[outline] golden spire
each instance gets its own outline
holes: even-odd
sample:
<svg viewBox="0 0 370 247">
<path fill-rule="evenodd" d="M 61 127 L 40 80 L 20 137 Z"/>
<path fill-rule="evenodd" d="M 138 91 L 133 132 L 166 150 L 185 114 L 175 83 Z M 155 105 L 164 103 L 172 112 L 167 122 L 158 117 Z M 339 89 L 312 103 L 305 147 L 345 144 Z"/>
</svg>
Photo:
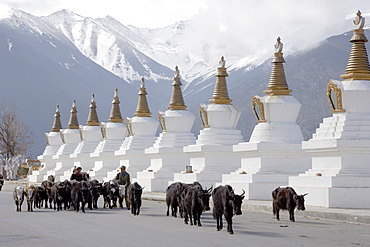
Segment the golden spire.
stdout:
<svg viewBox="0 0 370 247">
<path fill-rule="evenodd" d="M 229 98 L 228 93 L 228 91 L 226 82 L 226 78 L 228 75 L 226 71 L 224 57 L 222 56 L 220 61 L 219 62 L 220 67 L 217 68 L 217 70 L 216 74 L 217 78 L 212 99 L 208 100 L 212 103 L 217 104 L 229 104 L 233 101 Z"/>
<path fill-rule="evenodd" d="M 361 16 L 361 12 L 358 10 L 356 18 L 354 22 L 355 27 L 353 35 L 350 41 L 353 43 L 350 55 L 345 74 L 340 76 L 345 80 L 370 80 L 370 70 L 365 43 L 368 41 L 364 33 L 364 29 L 363 28 L 365 23 L 365 19 Z"/>
<path fill-rule="evenodd" d="M 118 95 L 118 89 L 116 88 L 115 87 L 114 98 L 112 102 L 112 106 L 110 116 L 108 120 L 109 122 L 116 123 L 122 123 L 123 121 L 121 114 L 119 105 L 120 103 Z"/>
<path fill-rule="evenodd" d="M 95 97 L 93 93 L 92 95 L 91 103 L 90 105 L 90 109 L 87 121 L 86 125 L 87 124 L 89 126 L 100 126 L 100 124 L 97 113 L 96 109 L 97 107 L 95 101 Z"/>
<path fill-rule="evenodd" d="M 151 114 L 149 110 L 148 103 L 146 97 L 147 94 L 145 86 L 144 77 L 142 77 L 140 85 L 140 90 L 138 94 L 139 96 L 138 102 L 135 114 L 134 115 L 138 117 L 151 117 Z"/>
<path fill-rule="evenodd" d="M 288 88 L 288 86 L 286 80 L 283 64 L 285 61 L 283 57 L 282 48 L 283 50 L 283 43 L 280 42 L 280 36 L 279 38 L 278 36 L 277 41 L 275 45 L 274 44 L 275 50 L 274 56 L 272 61 L 273 65 L 267 90 L 263 91 L 268 95 L 289 95 L 293 91 Z"/>
<path fill-rule="evenodd" d="M 175 69 L 174 77 L 174 81 L 172 84 L 173 88 L 170 103 L 167 109 L 174 110 L 184 110 L 188 107 L 185 105 L 181 89 L 181 87 L 180 87 L 182 84 L 180 80 L 180 72 L 179 74 L 178 66 L 176 66 Z"/>
<path fill-rule="evenodd" d="M 59 105 L 56 105 L 56 111 L 54 117 L 54 121 L 52 129 L 52 132 L 59 132 L 62 127 L 60 118 L 61 116 L 60 117 Z"/>
<path fill-rule="evenodd" d="M 77 101 L 73 100 L 71 112 L 70 119 L 68 125 L 68 129 L 79 129 L 78 119 L 77 118 L 77 113 L 76 102 Z"/>
</svg>

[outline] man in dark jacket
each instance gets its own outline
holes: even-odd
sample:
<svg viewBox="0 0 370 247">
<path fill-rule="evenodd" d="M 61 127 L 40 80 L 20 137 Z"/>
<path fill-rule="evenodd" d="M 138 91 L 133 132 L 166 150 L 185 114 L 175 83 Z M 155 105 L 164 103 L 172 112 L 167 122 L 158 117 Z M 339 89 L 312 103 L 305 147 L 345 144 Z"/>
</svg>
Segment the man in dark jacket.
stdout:
<svg viewBox="0 0 370 247">
<path fill-rule="evenodd" d="M 128 186 L 129 184 L 130 186 L 130 174 L 126 172 L 126 168 L 125 166 L 121 166 L 121 168 L 120 166 L 121 172 L 116 175 L 115 180 L 118 180 L 119 182 L 119 184 Z"/>
</svg>

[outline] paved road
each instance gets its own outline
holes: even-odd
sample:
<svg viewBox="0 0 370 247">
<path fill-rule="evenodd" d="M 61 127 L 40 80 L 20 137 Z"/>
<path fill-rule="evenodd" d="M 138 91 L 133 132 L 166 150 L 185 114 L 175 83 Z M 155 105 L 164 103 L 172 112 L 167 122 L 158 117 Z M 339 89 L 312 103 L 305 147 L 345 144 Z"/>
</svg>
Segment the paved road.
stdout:
<svg viewBox="0 0 370 247">
<path fill-rule="evenodd" d="M 230 235 L 224 230 L 217 232 L 215 222 L 210 212 L 206 212 L 202 217 L 203 227 L 185 225 L 182 219 L 165 216 L 165 203 L 154 201 L 143 201 L 141 216 L 132 216 L 129 211 L 120 209 L 99 209 L 91 211 L 76 213 L 72 210 L 59 212 L 49 209 L 37 209 L 33 212 L 27 212 L 25 203 L 21 213 L 16 213 L 11 191 L 15 185 L 6 185 L 0 193 L 0 247 L 20 247 L 31 246 L 44 247 L 75 246 L 172 246 L 225 246 L 229 247 L 238 246 L 370 246 L 370 225 L 344 223 L 304 217 L 297 217 L 295 223 L 288 222 L 288 215 L 285 211 L 281 216 L 282 220 L 279 222 L 274 219 L 271 214 L 244 211 L 243 215 L 234 217 L 234 235 Z"/>
</svg>

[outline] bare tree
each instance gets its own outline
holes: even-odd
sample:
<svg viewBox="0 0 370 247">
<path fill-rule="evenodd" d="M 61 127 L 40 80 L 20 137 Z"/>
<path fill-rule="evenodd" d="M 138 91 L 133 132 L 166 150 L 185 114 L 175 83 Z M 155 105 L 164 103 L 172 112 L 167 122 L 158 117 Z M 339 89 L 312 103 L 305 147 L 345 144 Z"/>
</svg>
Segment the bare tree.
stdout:
<svg viewBox="0 0 370 247">
<path fill-rule="evenodd" d="M 20 121 L 19 115 L 16 109 L 15 105 L 8 107 L 4 102 L 0 110 L 0 151 L 6 161 L 14 156 L 22 155 L 26 155 L 28 147 L 32 144 L 32 140 L 33 134 L 26 123 Z"/>
<path fill-rule="evenodd" d="M 18 177 L 18 168 L 19 170 L 18 164 L 19 164 L 25 161 L 25 159 L 23 155 L 18 154 L 9 158 L 5 159 L 5 163 L 6 177 L 8 180 L 16 180 Z"/>
</svg>

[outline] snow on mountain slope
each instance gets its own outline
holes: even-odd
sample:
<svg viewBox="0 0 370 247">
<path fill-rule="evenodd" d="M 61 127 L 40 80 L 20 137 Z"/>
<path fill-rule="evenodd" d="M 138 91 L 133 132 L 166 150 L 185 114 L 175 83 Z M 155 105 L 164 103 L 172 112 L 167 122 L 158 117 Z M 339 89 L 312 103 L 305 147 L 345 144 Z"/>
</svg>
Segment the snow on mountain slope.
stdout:
<svg viewBox="0 0 370 247">
<path fill-rule="evenodd" d="M 225 56 L 230 64 L 240 59 L 240 57 L 228 52 L 227 45 L 224 40 L 220 40 L 216 37 L 220 30 L 215 30 L 215 25 L 210 25 L 206 35 L 203 29 L 199 28 L 197 24 L 191 20 L 186 21 L 181 21 L 164 28 L 154 29 L 137 28 L 129 25 L 129 28 L 145 39 L 146 43 L 140 42 L 134 42 L 135 47 L 162 64 L 169 66 L 172 64 L 178 65 L 186 82 L 191 82 L 200 77 L 202 77 L 215 69 L 221 56 Z M 186 89 L 187 85 L 185 82 L 184 86 Z"/>
<path fill-rule="evenodd" d="M 84 55 L 103 67 L 109 71 L 131 83 L 134 81 L 140 81 L 141 77 L 158 82 L 161 80 L 170 80 L 172 76 L 172 71 L 153 60 L 148 57 L 133 46 L 131 42 L 143 42 L 144 40 L 114 19 L 110 17 L 95 19 L 87 17 L 83 17 L 67 10 L 62 10 L 44 18 L 52 23 L 62 31 L 76 46 Z"/>
</svg>

